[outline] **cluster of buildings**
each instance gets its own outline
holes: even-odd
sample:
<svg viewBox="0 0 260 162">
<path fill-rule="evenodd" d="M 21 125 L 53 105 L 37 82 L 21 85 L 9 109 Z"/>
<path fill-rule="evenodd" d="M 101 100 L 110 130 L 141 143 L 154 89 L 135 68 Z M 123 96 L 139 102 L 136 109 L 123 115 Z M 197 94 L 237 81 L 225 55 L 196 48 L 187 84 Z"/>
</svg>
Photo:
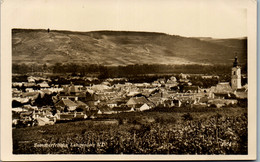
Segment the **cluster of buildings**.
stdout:
<svg viewBox="0 0 260 162">
<path fill-rule="evenodd" d="M 231 86 L 229 82 L 223 82 L 209 88 L 202 88 L 192 85 L 189 79 L 189 76 L 185 74 L 180 74 L 178 81 L 174 76 L 168 79 L 161 78 L 151 83 L 130 83 L 126 81 L 124 84 L 111 84 L 112 79 L 108 79 L 100 84 L 93 85 L 89 86 L 75 85 L 72 83 L 61 87 L 57 85 L 49 85 L 50 80 L 46 79 L 42 82 L 36 85 L 41 88 L 35 90 L 30 86 L 35 86 L 35 77 L 28 77 L 28 82 L 20 83 L 13 83 L 13 87 L 18 85 L 27 87 L 24 93 L 16 88 L 12 88 L 13 100 L 16 104 L 12 107 L 13 117 L 13 125 L 25 124 L 26 125 L 38 125 L 53 124 L 58 121 L 89 119 L 97 118 L 99 115 L 106 114 L 112 114 L 124 112 L 136 112 L 149 110 L 157 108 L 163 108 L 186 107 L 194 108 L 201 107 L 219 107 L 236 105 L 241 102 L 247 104 L 247 85 L 241 86 L 241 69 L 238 65 L 236 57 L 231 74 Z M 40 100 L 47 101 L 46 105 L 38 106 L 34 103 Z"/>
</svg>

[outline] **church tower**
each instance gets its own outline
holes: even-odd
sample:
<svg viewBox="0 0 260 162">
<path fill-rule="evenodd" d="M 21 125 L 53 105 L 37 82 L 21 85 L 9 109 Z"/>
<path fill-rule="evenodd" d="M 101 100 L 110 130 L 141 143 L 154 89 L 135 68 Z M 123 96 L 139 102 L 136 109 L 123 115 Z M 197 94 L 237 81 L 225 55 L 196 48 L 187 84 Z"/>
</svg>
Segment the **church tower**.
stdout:
<svg viewBox="0 0 260 162">
<path fill-rule="evenodd" d="M 238 66 L 238 60 L 236 56 L 235 58 L 232 69 L 231 78 L 231 86 L 233 90 L 240 89 L 242 87 L 241 84 L 241 68 L 242 67 Z"/>
</svg>

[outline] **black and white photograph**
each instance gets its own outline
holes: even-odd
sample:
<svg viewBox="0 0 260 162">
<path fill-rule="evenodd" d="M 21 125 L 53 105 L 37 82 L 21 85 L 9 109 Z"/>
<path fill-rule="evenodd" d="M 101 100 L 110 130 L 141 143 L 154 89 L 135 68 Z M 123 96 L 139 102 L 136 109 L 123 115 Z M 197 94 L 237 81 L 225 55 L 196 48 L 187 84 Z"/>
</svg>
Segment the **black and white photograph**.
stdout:
<svg viewBox="0 0 260 162">
<path fill-rule="evenodd" d="M 247 25 L 253 20 L 248 17 L 254 13 L 255 2 L 248 0 L 229 1 L 217 0 L 178 0 L 166 1 L 150 0 L 133 1 L 121 0 L 76 1 L 48 0 L 24 1 L 11 0 L 8 5 L 14 7 L 7 15 L 12 15 L 13 19 L 9 19 L 9 38 L 8 42 L 10 57 L 8 64 L 9 70 L 1 68 L 9 73 L 6 96 L 1 89 L 1 101 L 4 95 L 8 98 L 4 107 L 7 119 L 10 154 L 15 156 L 36 155 L 81 155 L 85 157 L 99 155 L 111 155 L 131 157 L 133 155 L 158 155 L 172 159 L 176 156 L 190 156 L 205 155 L 204 160 L 209 155 L 225 157 L 231 155 L 235 160 L 237 155 L 242 159 L 256 159 L 256 149 L 249 146 L 256 138 L 256 76 L 252 76 L 256 70 L 256 52 L 254 27 Z M 6 4 L 3 0 L 1 8 Z"/>
</svg>

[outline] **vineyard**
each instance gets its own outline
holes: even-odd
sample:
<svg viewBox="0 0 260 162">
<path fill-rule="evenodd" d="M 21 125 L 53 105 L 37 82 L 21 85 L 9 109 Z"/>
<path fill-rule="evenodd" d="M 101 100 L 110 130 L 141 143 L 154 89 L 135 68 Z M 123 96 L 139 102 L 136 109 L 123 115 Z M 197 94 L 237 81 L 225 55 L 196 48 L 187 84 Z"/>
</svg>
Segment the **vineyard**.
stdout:
<svg viewBox="0 0 260 162">
<path fill-rule="evenodd" d="M 87 120 L 71 122 L 39 127 L 30 127 L 13 129 L 13 153 L 16 154 L 248 154 L 247 143 L 248 138 L 247 123 L 247 108 L 222 108 L 218 109 L 210 108 L 199 109 L 195 109 L 191 110 L 179 109 L 161 112 L 157 111 L 140 112 L 116 114 L 109 117 L 100 117 L 99 120 Z"/>
</svg>

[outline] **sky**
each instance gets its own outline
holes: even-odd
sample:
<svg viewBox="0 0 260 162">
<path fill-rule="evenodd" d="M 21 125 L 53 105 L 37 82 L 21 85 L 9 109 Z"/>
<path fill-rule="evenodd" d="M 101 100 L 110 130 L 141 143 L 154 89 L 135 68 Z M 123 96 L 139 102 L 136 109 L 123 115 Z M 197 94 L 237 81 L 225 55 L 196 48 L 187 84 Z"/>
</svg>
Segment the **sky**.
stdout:
<svg viewBox="0 0 260 162">
<path fill-rule="evenodd" d="M 159 0 L 74 0 L 9 0 L 7 5 L 8 11 L 2 14 L 7 14 L 12 22 L 12 28 L 52 29 L 59 30 L 86 31 L 106 30 L 135 31 L 161 32 L 173 35 L 177 35 L 189 37 L 202 37 L 225 38 L 234 38 L 247 36 L 247 10 L 243 6 L 244 0 Z M 3 1 L 1 6 L 4 7 L 7 2 Z"/>
</svg>

